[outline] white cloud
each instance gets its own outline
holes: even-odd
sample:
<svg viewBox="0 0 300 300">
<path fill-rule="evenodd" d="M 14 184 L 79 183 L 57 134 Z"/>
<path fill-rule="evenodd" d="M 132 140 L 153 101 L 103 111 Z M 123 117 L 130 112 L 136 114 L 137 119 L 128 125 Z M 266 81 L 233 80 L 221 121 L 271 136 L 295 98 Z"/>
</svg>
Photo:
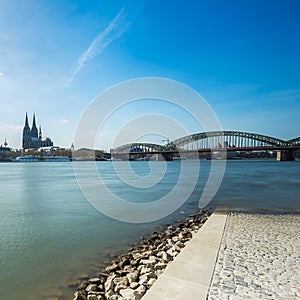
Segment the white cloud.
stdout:
<svg viewBox="0 0 300 300">
<path fill-rule="evenodd" d="M 3 76 L 4 75 L 1 71 L 0 74 L 0 76 Z"/>
</svg>

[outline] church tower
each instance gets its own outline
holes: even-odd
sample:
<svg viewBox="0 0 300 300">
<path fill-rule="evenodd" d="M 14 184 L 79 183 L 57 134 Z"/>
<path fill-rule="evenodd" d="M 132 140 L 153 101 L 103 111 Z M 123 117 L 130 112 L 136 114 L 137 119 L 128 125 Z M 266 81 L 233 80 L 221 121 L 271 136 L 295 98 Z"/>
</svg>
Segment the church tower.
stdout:
<svg viewBox="0 0 300 300">
<path fill-rule="evenodd" d="M 28 117 L 26 112 L 25 123 L 25 125 L 23 129 L 23 134 L 22 145 L 23 149 L 25 149 L 30 148 L 31 138 L 31 132 L 28 122 Z"/>
<path fill-rule="evenodd" d="M 41 124 L 39 127 L 39 136 L 38 136 L 40 140 L 42 139 L 42 135 Z"/>
<path fill-rule="evenodd" d="M 36 124 L 35 118 L 35 114 L 33 114 L 33 121 L 31 131 L 31 137 L 34 138 L 38 138 L 38 130 Z"/>
</svg>

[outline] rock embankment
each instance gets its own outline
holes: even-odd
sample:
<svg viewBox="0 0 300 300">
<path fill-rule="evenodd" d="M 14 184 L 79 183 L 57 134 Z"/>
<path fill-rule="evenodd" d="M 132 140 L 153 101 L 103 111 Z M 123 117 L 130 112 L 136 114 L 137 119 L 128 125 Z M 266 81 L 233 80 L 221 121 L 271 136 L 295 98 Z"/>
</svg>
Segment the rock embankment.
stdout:
<svg viewBox="0 0 300 300">
<path fill-rule="evenodd" d="M 79 285 L 75 294 L 73 300 L 137 300 L 141 299 L 148 289 L 154 284 L 158 277 L 166 267 L 178 254 L 187 243 L 205 222 L 210 214 L 205 210 L 200 210 L 200 212 L 191 216 L 184 222 L 174 225 L 167 226 L 162 232 L 153 232 L 150 237 L 142 241 L 140 245 L 136 246 L 128 253 L 120 256 L 112 262 L 112 264 L 106 267 L 106 272 L 100 273 L 95 277 L 85 281 Z"/>
</svg>

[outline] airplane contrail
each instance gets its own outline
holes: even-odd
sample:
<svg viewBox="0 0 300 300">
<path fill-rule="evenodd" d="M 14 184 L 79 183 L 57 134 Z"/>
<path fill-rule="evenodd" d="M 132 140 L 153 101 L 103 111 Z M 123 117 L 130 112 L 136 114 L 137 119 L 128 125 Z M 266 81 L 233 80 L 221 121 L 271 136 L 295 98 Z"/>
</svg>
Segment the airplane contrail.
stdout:
<svg viewBox="0 0 300 300">
<path fill-rule="evenodd" d="M 77 65 L 74 70 L 69 79 L 66 81 L 65 86 L 68 86 L 74 79 L 78 72 L 91 60 L 101 53 L 106 48 L 115 40 L 121 37 L 123 33 L 127 30 L 131 22 L 128 18 L 129 13 L 126 4 L 125 4 L 114 18 L 106 28 L 98 35 L 94 39 L 88 48 L 79 56 Z M 139 5 L 136 3 L 138 7 L 140 4 Z"/>
</svg>

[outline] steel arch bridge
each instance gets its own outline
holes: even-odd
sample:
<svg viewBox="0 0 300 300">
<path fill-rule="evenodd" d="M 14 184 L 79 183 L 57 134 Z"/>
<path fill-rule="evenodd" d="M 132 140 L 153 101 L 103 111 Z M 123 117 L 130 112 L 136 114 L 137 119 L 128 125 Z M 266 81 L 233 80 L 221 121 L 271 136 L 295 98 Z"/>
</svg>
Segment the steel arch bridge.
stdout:
<svg viewBox="0 0 300 300">
<path fill-rule="evenodd" d="M 300 137 L 292 139 L 287 141 L 273 137 L 254 133 L 235 131 L 211 131 L 209 132 L 205 132 L 188 135 L 172 141 L 165 145 L 162 145 L 150 143 L 130 143 L 111 149 L 111 153 L 153 153 L 164 152 L 198 150 L 225 149 L 229 150 L 240 149 L 267 149 L 300 148 Z"/>
</svg>

